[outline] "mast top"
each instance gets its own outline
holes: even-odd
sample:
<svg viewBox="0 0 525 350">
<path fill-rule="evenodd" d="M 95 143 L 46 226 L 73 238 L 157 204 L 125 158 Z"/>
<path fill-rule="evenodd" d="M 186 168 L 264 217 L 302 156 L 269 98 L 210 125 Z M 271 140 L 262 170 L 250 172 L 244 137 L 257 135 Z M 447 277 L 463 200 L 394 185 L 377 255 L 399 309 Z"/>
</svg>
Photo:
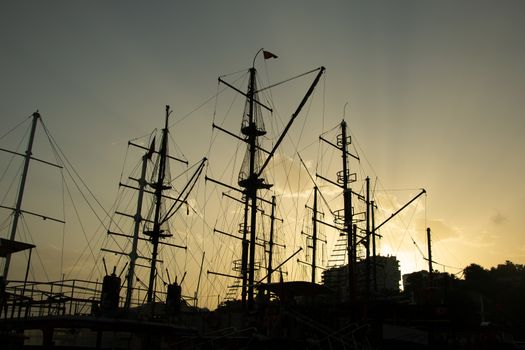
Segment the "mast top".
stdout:
<svg viewBox="0 0 525 350">
<path fill-rule="evenodd" d="M 166 105 L 166 110 L 165 125 L 165 129 L 168 130 L 168 120 L 171 113 L 170 110 L 170 105 Z"/>
<path fill-rule="evenodd" d="M 255 62 L 256 58 L 261 51 L 263 51 L 263 48 L 262 48 L 260 49 L 259 49 L 255 55 L 253 60 L 251 69 L 255 69 L 254 66 L 255 66 Z"/>
<path fill-rule="evenodd" d="M 263 52 L 263 56 L 265 60 L 267 59 L 274 58 L 278 58 L 278 56 L 268 51 L 264 50 L 264 48 L 260 48 L 262 49 L 259 49 L 254 57 L 252 64 L 252 65 L 251 69 L 255 69 L 254 67 L 256 58 L 260 52 Z"/>
</svg>

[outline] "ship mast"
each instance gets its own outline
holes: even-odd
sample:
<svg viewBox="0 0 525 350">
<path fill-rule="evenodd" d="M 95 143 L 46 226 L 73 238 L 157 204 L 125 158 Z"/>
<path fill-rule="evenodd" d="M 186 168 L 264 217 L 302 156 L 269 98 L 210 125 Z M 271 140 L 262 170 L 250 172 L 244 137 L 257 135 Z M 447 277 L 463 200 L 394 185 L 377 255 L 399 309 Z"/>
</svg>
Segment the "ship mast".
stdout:
<svg viewBox="0 0 525 350">
<path fill-rule="evenodd" d="M 148 236 L 153 246 L 151 260 L 149 280 L 147 296 L 147 302 L 149 303 L 153 301 L 154 297 L 156 270 L 156 266 L 159 242 L 161 238 L 171 237 L 171 235 L 161 230 L 161 222 L 160 218 L 162 202 L 162 193 L 163 191 L 171 188 L 172 187 L 164 184 L 167 158 L 168 126 L 168 120 L 170 113 L 170 107 L 166 106 L 165 126 L 162 132 L 162 139 L 159 154 L 159 162 L 157 178 L 157 182 L 150 185 L 155 189 L 155 209 L 153 227 L 152 231 L 145 231 L 144 234 Z"/>
<path fill-rule="evenodd" d="M 366 205 L 366 212 L 365 216 L 366 220 L 365 242 L 366 252 L 366 285 L 366 297 L 368 298 L 370 294 L 370 279 L 371 275 L 370 256 L 370 214 L 370 178 L 367 176 L 365 180 L 366 186 L 366 195 L 365 199 Z M 375 263 L 375 254 L 374 256 L 374 265 Z"/>
<path fill-rule="evenodd" d="M 274 236 L 274 224 L 276 217 L 275 218 L 276 197 L 272 195 L 272 206 L 270 218 L 271 219 L 269 243 L 268 260 L 268 276 L 267 281 L 268 285 L 270 285 L 272 281 L 272 272 L 273 274 L 272 265 L 273 258 Z"/>
<path fill-rule="evenodd" d="M 257 191 L 260 189 L 269 189 L 272 185 L 264 184 L 264 180 L 256 168 L 257 137 L 264 135 L 266 133 L 259 124 L 257 126 L 257 119 L 254 114 L 255 110 L 254 101 L 256 85 L 256 69 L 252 66 L 249 71 L 250 76 L 247 97 L 248 106 L 247 121 L 248 123 L 242 127 L 241 131 L 247 138 L 249 161 L 249 172 L 247 178 L 239 178 L 239 185 L 245 189 L 245 193 L 250 203 L 249 252 L 247 259 L 247 264 L 243 260 L 243 266 L 248 264 L 247 279 L 247 296 L 249 309 L 253 309 L 254 291 L 255 261 L 256 231 L 257 219 Z"/>
<path fill-rule="evenodd" d="M 313 199 L 313 204 L 310 208 L 307 204 L 305 207 L 312 211 L 311 233 L 302 231 L 301 234 L 306 235 L 306 246 L 308 249 L 312 249 L 312 256 L 311 261 L 303 261 L 299 260 L 297 261 L 306 265 L 310 266 L 311 272 L 311 282 L 316 284 L 317 276 L 317 269 L 321 268 L 317 265 L 317 260 L 318 241 L 326 242 L 326 240 L 322 238 L 319 238 L 319 223 L 329 226 L 333 228 L 339 229 L 339 228 L 326 222 L 324 222 L 321 218 L 324 214 L 318 210 L 318 200 L 319 188 L 316 186 L 314 186 Z"/>
<path fill-rule="evenodd" d="M 262 124 L 261 107 L 271 112 L 271 108 L 260 102 L 257 97 L 258 92 L 276 85 L 276 84 L 257 91 L 255 61 L 260 52 L 264 53 L 265 58 L 276 56 L 260 49 L 254 57 L 252 66 L 249 70 L 249 81 L 247 94 L 218 77 L 220 82 L 246 97 L 246 101 L 241 130 L 244 139 L 214 124 L 213 127 L 239 139 L 247 144 L 247 151 L 238 179 L 238 185 L 243 189 L 241 190 L 216 180 L 206 177 L 206 179 L 234 190 L 242 192 L 244 198 L 245 212 L 242 233 L 242 255 L 241 259 L 242 299 L 243 308 L 253 309 L 254 301 L 255 272 L 256 268 L 255 259 L 255 249 L 257 244 L 257 209 L 258 201 L 269 202 L 257 196 L 258 190 L 271 188 L 272 184 L 267 184 L 262 176 L 264 170 L 267 166 L 295 120 L 313 91 L 325 69 L 324 67 L 320 67 L 304 74 L 318 71 L 317 75 L 276 142 L 262 164 L 259 161 L 258 153 L 259 149 L 258 137 L 267 134 Z M 208 271 L 210 273 L 231 277 L 235 276 Z"/>
<path fill-rule="evenodd" d="M 428 254 L 429 282 L 429 286 L 432 287 L 433 285 L 433 271 L 432 262 L 433 264 L 432 257 L 431 238 L 431 231 L 430 227 L 427 227 L 426 231 L 427 235 L 427 242 Z"/>
<path fill-rule="evenodd" d="M 127 279 L 127 289 L 125 303 L 125 308 L 130 308 L 133 290 L 133 283 L 135 276 L 135 268 L 137 257 L 138 259 L 137 249 L 139 238 L 139 231 L 141 226 L 142 218 L 141 214 L 142 210 L 143 196 L 145 191 L 145 187 L 147 183 L 146 178 L 147 164 L 149 159 L 150 160 L 154 150 L 154 141 L 153 139 L 150 149 L 142 158 L 141 176 L 138 183 L 139 184 L 138 193 L 136 213 L 134 217 L 134 232 L 132 240 L 132 248 L 130 254 L 129 253 L 130 261 Z"/>
<path fill-rule="evenodd" d="M 314 188 L 314 196 L 313 211 L 312 222 L 313 226 L 312 241 L 312 264 L 311 277 L 312 283 L 316 283 L 316 262 L 317 242 L 318 238 L 317 237 L 317 210 L 318 212 L 317 203 L 318 189 L 316 185 Z"/>
<path fill-rule="evenodd" d="M 355 296 L 354 266 L 355 262 L 355 248 L 353 245 L 354 239 L 352 229 L 353 218 L 352 207 L 352 191 L 349 185 L 349 179 L 350 171 L 348 168 L 348 154 L 347 147 L 348 143 L 347 132 L 347 125 L 345 119 L 341 123 L 341 127 L 342 131 L 340 143 L 342 153 L 343 167 L 342 173 L 338 180 L 342 180 L 344 213 L 344 229 L 347 239 L 348 270 L 348 282 L 349 300 L 352 301 Z"/>
<path fill-rule="evenodd" d="M 374 293 L 377 293 L 377 264 L 376 247 L 375 214 L 375 201 L 371 200 L 373 201 L 370 201 L 371 222 L 371 226 L 372 246 L 373 266 L 373 271 L 372 269 L 373 277 Z"/>
<path fill-rule="evenodd" d="M 18 223 L 19 218 L 21 214 L 21 208 L 25 187 L 32 151 L 33 144 L 36 127 L 40 115 L 37 110 L 32 116 L 33 117 L 30 134 L 29 140 L 25 156 L 24 168 L 23 169 L 20 186 L 15 209 L 14 214 L 13 221 L 10 234 L 10 241 L 15 239 Z M 8 280 L 7 279 L 10 265 L 11 255 L 7 254 L 4 267 L 3 275 L 4 279 Z"/>
<path fill-rule="evenodd" d="M 318 177 L 333 184 L 342 189 L 343 197 L 343 208 L 334 212 L 335 216 L 335 220 L 337 224 L 342 225 L 342 227 L 336 227 L 346 238 L 346 253 L 348 260 L 347 271 L 348 301 L 354 301 L 356 296 L 355 283 L 355 267 L 357 251 L 357 225 L 354 224 L 354 216 L 352 204 L 352 195 L 356 195 L 359 199 L 364 200 L 364 197 L 352 191 L 350 184 L 356 181 L 356 174 L 350 172 L 349 163 L 349 156 L 359 160 L 358 156 L 354 155 L 348 151 L 348 145 L 351 144 L 351 139 L 347 133 L 347 122 L 343 119 L 341 123 L 341 134 L 337 135 L 337 144 L 332 143 L 321 136 L 320 139 L 340 151 L 342 159 L 342 170 L 337 172 L 337 181 L 334 182 L 316 173 Z"/>
</svg>

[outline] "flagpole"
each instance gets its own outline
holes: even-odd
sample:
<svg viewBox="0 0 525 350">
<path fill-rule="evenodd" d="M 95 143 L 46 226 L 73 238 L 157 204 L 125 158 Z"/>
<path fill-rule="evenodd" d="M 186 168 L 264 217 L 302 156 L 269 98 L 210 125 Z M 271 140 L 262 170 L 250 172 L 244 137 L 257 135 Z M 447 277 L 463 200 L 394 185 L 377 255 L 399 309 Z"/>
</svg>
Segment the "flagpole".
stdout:
<svg viewBox="0 0 525 350">
<path fill-rule="evenodd" d="M 259 49 L 254 57 L 252 65 L 252 68 L 254 68 L 256 58 L 261 51 L 263 51 L 263 48 Z"/>
</svg>

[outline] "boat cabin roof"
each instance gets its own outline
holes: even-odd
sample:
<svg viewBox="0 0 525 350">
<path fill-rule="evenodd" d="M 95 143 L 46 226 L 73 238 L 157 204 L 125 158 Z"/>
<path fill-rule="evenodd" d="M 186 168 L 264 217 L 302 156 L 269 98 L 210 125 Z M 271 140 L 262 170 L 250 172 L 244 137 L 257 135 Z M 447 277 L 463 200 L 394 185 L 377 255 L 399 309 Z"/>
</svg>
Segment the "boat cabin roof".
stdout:
<svg viewBox="0 0 525 350">
<path fill-rule="evenodd" d="M 35 245 L 30 244 L 12 240 L 1 238 L 0 239 L 0 257 L 5 257 L 10 254 L 25 250 L 30 249 L 35 247 Z"/>
</svg>

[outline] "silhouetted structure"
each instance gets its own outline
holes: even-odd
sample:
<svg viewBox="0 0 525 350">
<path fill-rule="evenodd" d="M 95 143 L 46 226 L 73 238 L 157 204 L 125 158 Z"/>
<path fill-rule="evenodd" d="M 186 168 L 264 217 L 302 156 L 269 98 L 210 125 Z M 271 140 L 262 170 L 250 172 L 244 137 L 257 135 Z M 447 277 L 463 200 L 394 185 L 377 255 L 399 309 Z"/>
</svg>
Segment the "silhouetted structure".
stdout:
<svg viewBox="0 0 525 350">
<path fill-rule="evenodd" d="M 355 294 L 358 300 L 362 300 L 368 296 L 367 285 L 366 281 L 370 276 L 367 265 L 375 263 L 377 267 L 377 293 L 381 295 L 394 295 L 399 293 L 399 282 L 401 276 L 399 266 L 399 262 L 395 256 L 377 256 L 368 258 L 374 261 L 361 260 L 355 263 L 356 289 Z M 337 302 L 343 302 L 348 301 L 348 297 L 351 293 L 348 292 L 349 285 L 347 275 L 347 266 L 341 266 L 328 269 L 322 272 L 322 280 L 324 285 L 334 291 Z"/>
</svg>

